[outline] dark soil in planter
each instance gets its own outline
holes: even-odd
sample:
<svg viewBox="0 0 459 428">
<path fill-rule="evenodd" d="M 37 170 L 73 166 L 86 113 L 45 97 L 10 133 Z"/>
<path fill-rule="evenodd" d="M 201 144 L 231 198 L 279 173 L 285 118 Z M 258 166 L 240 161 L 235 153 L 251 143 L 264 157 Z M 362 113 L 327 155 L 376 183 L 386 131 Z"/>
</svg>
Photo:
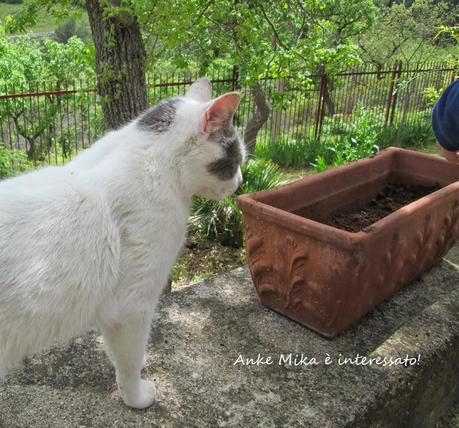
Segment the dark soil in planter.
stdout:
<svg viewBox="0 0 459 428">
<path fill-rule="evenodd" d="M 402 207 L 435 191 L 442 187 L 437 184 L 430 187 L 402 184 L 389 184 L 363 207 L 333 213 L 321 222 L 328 225 L 351 232 L 366 231 L 371 231 L 370 225 Z"/>
</svg>

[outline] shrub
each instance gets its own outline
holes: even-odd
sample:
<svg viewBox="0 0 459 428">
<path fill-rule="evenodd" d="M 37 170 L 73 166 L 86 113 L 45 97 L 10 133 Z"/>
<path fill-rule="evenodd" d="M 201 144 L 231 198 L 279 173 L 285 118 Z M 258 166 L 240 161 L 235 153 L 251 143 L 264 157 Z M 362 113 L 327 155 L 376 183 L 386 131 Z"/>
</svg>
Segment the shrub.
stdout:
<svg viewBox="0 0 459 428">
<path fill-rule="evenodd" d="M 405 117 L 395 117 L 395 124 L 400 120 L 400 124 L 383 127 L 384 120 L 381 112 L 377 110 L 373 111 L 359 107 L 355 115 L 354 122 L 346 123 L 341 115 L 325 120 L 323 138 L 326 154 L 317 156 L 314 163 L 315 171 L 323 171 L 329 166 L 337 167 L 351 161 L 360 159 L 374 154 L 381 149 L 391 146 L 396 146 L 408 148 L 423 148 L 435 141 L 431 125 L 431 109 L 415 113 L 411 112 Z"/>
<path fill-rule="evenodd" d="M 33 164 L 29 161 L 27 159 L 26 153 L 20 150 L 9 149 L 4 146 L 3 142 L 0 142 L 0 179 L 22 172 L 32 168 Z"/>
<path fill-rule="evenodd" d="M 378 137 L 380 133 L 381 123 L 379 115 L 360 107 L 359 107 L 356 113 L 354 121 L 350 123 L 344 123 L 341 121 L 335 121 L 331 124 L 327 124 L 326 130 L 329 134 L 324 136 L 324 144 L 327 154 L 317 156 L 315 160 L 314 166 L 317 171 L 323 171 L 329 166 L 337 167 L 349 162 L 373 155 L 379 151 L 378 141 Z"/>
<path fill-rule="evenodd" d="M 326 136 L 354 136 L 357 140 L 362 141 L 367 140 L 367 134 L 375 135 L 379 133 L 383 126 L 384 120 L 384 115 L 381 109 L 376 108 L 368 109 L 359 104 L 356 108 L 353 114 L 346 117 L 341 114 L 337 114 L 332 117 L 325 117 L 322 129 L 322 134 Z"/>
<path fill-rule="evenodd" d="M 435 142 L 435 137 L 432 128 L 430 120 L 428 122 L 411 124 L 406 124 L 398 127 L 392 126 L 382 130 L 378 137 L 378 144 L 380 148 L 385 148 L 391 146 L 395 146 L 407 148 L 422 148 Z"/>
<path fill-rule="evenodd" d="M 71 37 L 75 36 L 85 41 L 88 41 L 90 37 L 89 29 L 84 27 L 81 23 L 76 22 L 75 18 L 71 17 L 63 21 L 54 32 L 54 37 L 56 41 L 64 44 L 68 42 Z"/>
<path fill-rule="evenodd" d="M 235 194 L 219 201 L 210 200 L 202 197 L 195 198 L 189 223 L 189 230 L 201 237 L 218 241 L 226 246 L 241 247 L 243 243 L 243 230 L 242 215 L 236 203 L 236 197 L 241 194 L 254 192 L 275 187 L 283 183 L 280 170 L 276 165 L 269 161 L 265 160 L 249 160 L 242 168 L 244 181 Z"/>
</svg>

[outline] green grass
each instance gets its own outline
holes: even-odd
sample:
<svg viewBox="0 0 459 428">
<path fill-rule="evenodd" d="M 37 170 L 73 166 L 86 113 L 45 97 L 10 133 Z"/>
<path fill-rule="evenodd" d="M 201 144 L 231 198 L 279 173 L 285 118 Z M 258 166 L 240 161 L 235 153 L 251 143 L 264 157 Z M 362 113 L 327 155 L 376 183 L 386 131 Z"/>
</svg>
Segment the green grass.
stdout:
<svg viewBox="0 0 459 428">
<path fill-rule="evenodd" d="M 292 182 L 313 174 L 316 172 L 313 167 L 280 167 L 280 173 L 283 181 L 288 182 Z M 410 150 L 412 150 L 430 154 L 437 155 L 439 154 L 438 148 L 434 142 L 432 142 L 422 146 L 418 146 L 407 148 Z"/>
<path fill-rule="evenodd" d="M 270 160 L 280 166 L 289 168 L 290 167 L 298 168 L 296 167 L 308 168 L 313 163 L 317 156 L 323 154 L 325 149 L 324 145 L 322 144 L 307 138 L 292 138 L 287 135 L 282 135 L 276 144 L 260 141 L 256 143 L 255 152 L 256 157 L 261 159 Z"/>
<path fill-rule="evenodd" d="M 435 142 L 434 144 L 433 142 L 421 147 L 417 147 L 413 149 L 415 150 L 430 154 L 434 154 L 439 155 L 439 151 L 437 146 Z"/>
<path fill-rule="evenodd" d="M 314 173 L 315 172 L 313 168 L 314 167 L 282 167 L 280 170 L 281 176 L 283 181 L 288 182 L 292 182 L 298 180 Z"/>
<path fill-rule="evenodd" d="M 46 32 L 51 32 L 55 30 L 58 25 L 55 20 L 45 9 L 41 9 L 38 13 L 36 25 L 30 28 L 30 31 L 35 33 Z M 0 3 L 0 20 L 4 20 L 8 16 L 18 13 L 23 6 L 25 4 L 29 1 L 25 0 L 23 4 L 14 4 Z"/>
</svg>

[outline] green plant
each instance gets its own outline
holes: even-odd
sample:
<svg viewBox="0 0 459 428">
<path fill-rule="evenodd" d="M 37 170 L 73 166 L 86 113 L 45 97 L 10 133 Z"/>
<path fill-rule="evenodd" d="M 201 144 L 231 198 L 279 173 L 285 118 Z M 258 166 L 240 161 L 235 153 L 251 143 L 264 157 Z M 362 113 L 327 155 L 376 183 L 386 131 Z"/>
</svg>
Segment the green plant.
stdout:
<svg viewBox="0 0 459 428">
<path fill-rule="evenodd" d="M 396 146 L 408 148 L 423 148 L 435 142 L 435 138 L 429 117 L 429 120 L 419 123 L 415 122 L 411 124 L 404 124 L 401 126 L 390 126 L 382 130 L 378 136 L 378 141 L 377 143 L 380 148 L 385 148 L 391 146 Z"/>
<path fill-rule="evenodd" d="M 379 114 L 366 109 L 360 106 L 356 111 L 353 123 L 347 123 L 343 121 L 341 116 L 337 119 L 325 124 L 324 137 L 324 144 L 327 154 L 317 156 L 313 165 L 317 171 L 322 171 L 326 169 L 327 165 L 337 167 L 349 162 L 373 155 L 379 151 L 378 140 L 382 122 Z"/>
<path fill-rule="evenodd" d="M 195 198 L 189 223 L 189 227 L 190 231 L 202 237 L 212 240 L 218 241 L 224 245 L 236 247 L 241 247 L 243 243 L 243 230 L 242 215 L 236 203 L 236 197 L 241 194 L 253 192 L 271 188 L 278 186 L 283 183 L 279 167 L 267 160 L 250 160 L 242 166 L 242 170 L 244 181 L 235 194 L 218 201 L 208 199 L 201 197 Z"/>
<path fill-rule="evenodd" d="M 316 157 L 323 155 L 325 150 L 324 146 L 320 143 L 311 139 L 304 138 L 292 138 L 286 134 L 282 134 L 276 144 L 265 142 L 258 142 L 255 148 L 255 154 L 257 158 L 270 160 L 279 165 L 285 167 L 295 167 L 310 166 Z"/>
<path fill-rule="evenodd" d="M 3 142 L 0 142 L 0 179 L 13 175 L 17 173 L 23 172 L 33 167 L 32 163 L 28 161 L 25 152 L 20 150 L 10 149 L 6 148 Z"/>
<path fill-rule="evenodd" d="M 326 170 L 328 166 L 327 163 L 327 161 L 325 157 L 321 155 L 319 155 L 312 164 L 317 172 L 321 172 Z"/>
<path fill-rule="evenodd" d="M 426 88 L 422 91 L 422 96 L 425 102 L 429 107 L 433 107 L 436 102 L 439 98 L 441 93 L 443 92 L 444 88 L 441 88 L 438 90 L 434 87 L 431 86 Z"/>
</svg>

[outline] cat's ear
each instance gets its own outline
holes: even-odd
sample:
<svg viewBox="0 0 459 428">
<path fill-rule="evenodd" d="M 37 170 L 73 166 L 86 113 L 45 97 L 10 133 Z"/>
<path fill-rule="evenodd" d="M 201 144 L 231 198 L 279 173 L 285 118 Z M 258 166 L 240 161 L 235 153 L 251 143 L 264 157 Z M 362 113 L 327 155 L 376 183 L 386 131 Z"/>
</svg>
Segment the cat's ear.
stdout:
<svg viewBox="0 0 459 428">
<path fill-rule="evenodd" d="M 202 129 L 203 133 L 208 135 L 212 132 L 228 127 L 232 123 L 233 117 L 240 103 L 240 94 L 237 92 L 232 92 L 223 95 L 214 100 L 207 109 L 204 114 Z"/>
<path fill-rule="evenodd" d="M 186 92 L 185 96 L 201 102 L 207 102 L 211 100 L 212 96 L 212 85 L 210 80 L 206 78 L 200 78 L 194 82 Z"/>
</svg>

